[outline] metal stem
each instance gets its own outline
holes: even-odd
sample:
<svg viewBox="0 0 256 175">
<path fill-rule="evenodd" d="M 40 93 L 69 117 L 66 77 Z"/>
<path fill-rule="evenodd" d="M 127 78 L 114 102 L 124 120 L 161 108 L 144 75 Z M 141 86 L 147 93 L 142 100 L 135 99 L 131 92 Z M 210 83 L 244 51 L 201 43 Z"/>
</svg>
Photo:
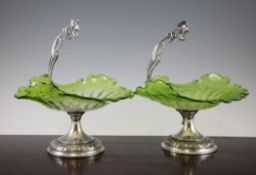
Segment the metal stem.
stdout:
<svg viewBox="0 0 256 175">
<path fill-rule="evenodd" d="M 178 23 L 177 28 L 173 31 L 167 34 L 167 36 L 163 38 L 160 42 L 156 44 L 153 50 L 152 54 L 152 58 L 149 63 L 147 70 L 147 80 L 149 80 L 152 76 L 152 74 L 157 65 L 159 64 L 160 60 L 160 55 L 161 55 L 164 48 L 170 43 L 177 41 L 183 41 L 186 39 L 186 35 L 189 31 L 188 29 L 187 22 L 185 21 L 180 21 L 182 22 Z"/>
<path fill-rule="evenodd" d="M 194 117 L 197 112 L 198 111 L 190 111 L 178 110 L 181 114 L 183 118 L 183 123 L 182 121 L 183 126 L 182 130 L 180 132 L 173 136 L 175 139 L 185 141 L 200 141 L 204 139 L 205 137 L 201 134 L 198 131 L 195 126 L 193 121 Z"/>
<path fill-rule="evenodd" d="M 60 138 L 59 139 L 61 142 L 66 143 L 72 144 L 83 143 L 87 143 L 91 141 L 92 140 L 94 140 L 86 134 L 85 133 L 82 128 L 81 123 L 81 121 L 82 115 L 85 113 L 81 112 L 69 112 L 68 114 L 70 115 L 71 121 L 71 125 L 68 133 Z"/>
<path fill-rule="evenodd" d="M 69 112 L 68 114 L 70 115 L 71 121 L 71 126 L 68 133 L 65 135 L 51 141 L 49 146 L 47 149 L 48 153 L 55 156 L 60 157 L 74 158 L 75 157 L 90 157 L 94 156 L 103 152 L 105 148 L 104 147 L 102 143 L 99 139 L 86 135 L 82 128 L 80 121 L 81 121 L 81 118 L 84 113 L 82 112 Z"/>
</svg>

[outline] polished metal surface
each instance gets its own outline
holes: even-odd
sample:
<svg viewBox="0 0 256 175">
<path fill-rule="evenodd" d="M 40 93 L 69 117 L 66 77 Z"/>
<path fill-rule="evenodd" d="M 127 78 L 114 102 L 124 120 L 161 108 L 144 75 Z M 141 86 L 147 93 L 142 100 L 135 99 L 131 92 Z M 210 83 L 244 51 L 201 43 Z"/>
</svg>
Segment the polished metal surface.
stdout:
<svg viewBox="0 0 256 175">
<path fill-rule="evenodd" d="M 51 141 L 50 145 L 47 149 L 48 153 L 55 156 L 62 157 L 88 157 L 96 155 L 104 151 L 104 147 L 99 139 L 94 138 L 86 135 L 82 129 L 80 121 L 83 114 L 83 112 L 73 112 L 68 114 L 70 115 L 72 123 L 69 132 L 65 135 L 52 141 Z M 71 19 L 70 24 L 64 28 L 60 34 L 56 37 L 53 43 L 51 53 L 48 70 L 48 74 L 50 79 L 53 83 L 52 76 L 54 66 L 59 56 L 59 52 L 61 48 L 64 41 L 74 39 L 78 36 L 80 28 L 77 20 Z"/>
<path fill-rule="evenodd" d="M 185 141 L 201 141 L 205 139 L 205 137 L 201 134 L 198 131 L 195 126 L 193 121 L 194 117 L 197 112 L 198 111 L 185 111 L 179 110 L 179 111 L 183 118 L 182 125 L 183 123 L 183 128 L 176 134 L 172 136 L 174 138 L 178 140 Z"/>
<path fill-rule="evenodd" d="M 78 22 L 78 20 L 74 20 L 72 18 L 69 25 L 62 29 L 62 32 L 58 35 L 57 36 L 54 41 L 52 46 L 51 53 L 48 70 L 48 74 L 51 80 L 52 80 L 52 75 L 54 66 L 59 56 L 59 52 L 61 48 L 63 43 L 65 40 L 69 40 L 77 38 L 79 33 L 80 28 Z"/>
<path fill-rule="evenodd" d="M 217 150 L 217 146 L 214 143 L 212 138 L 210 138 L 206 137 L 204 140 L 200 141 L 184 141 L 178 140 L 172 137 L 173 136 L 167 136 L 161 144 L 161 146 L 164 150 L 169 152 L 172 153 L 183 154 L 194 155 L 209 154 L 214 152 Z"/>
<path fill-rule="evenodd" d="M 198 112 L 196 111 L 191 111 L 179 110 L 183 118 L 183 127 L 180 132 L 171 136 L 166 137 L 162 143 L 161 142 L 161 147 L 165 150 L 172 153 L 186 154 L 197 155 L 204 154 L 208 154 L 213 152 L 217 150 L 217 146 L 214 143 L 212 139 L 204 136 L 198 132 L 193 122 L 194 115 Z M 160 57 L 162 53 L 164 48 L 169 44 L 173 42 L 180 41 L 185 41 L 187 35 L 189 31 L 188 26 L 186 21 L 182 21 L 177 24 L 177 28 L 171 32 L 158 43 L 155 46 L 152 53 L 152 58 L 149 63 L 147 70 L 147 80 L 151 79 L 153 71 L 160 62 Z"/>
<path fill-rule="evenodd" d="M 159 64 L 160 60 L 160 55 L 161 55 L 164 48 L 169 44 L 173 42 L 180 41 L 185 41 L 187 33 L 189 32 L 188 26 L 186 21 L 181 21 L 181 22 L 177 24 L 177 28 L 171 32 L 167 34 L 167 36 L 163 38 L 160 42 L 156 44 L 153 50 L 152 54 L 152 58 L 149 63 L 147 70 L 147 80 L 149 80 L 152 76 L 152 74 L 157 65 Z"/>
<path fill-rule="evenodd" d="M 99 139 L 86 135 L 83 130 L 80 121 L 83 114 L 82 112 L 77 112 L 73 113 L 67 113 L 70 115 L 71 119 L 71 126 L 69 132 L 65 135 L 51 141 L 49 146 L 47 149 L 48 153 L 55 156 L 62 157 L 87 157 L 94 156 L 104 151 L 104 147 L 102 143 Z"/>
<path fill-rule="evenodd" d="M 210 137 L 205 137 L 197 131 L 193 121 L 194 117 L 197 112 L 198 111 L 189 111 L 179 110 L 183 118 L 183 127 L 180 132 L 174 135 L 166 137 L 162 143 L 161 142 L 161 147 L 165 150 L 172 153 L 197 155 L 206 154 L 208 154 L 214 152 L 217 150 L 217 146 L 214 144 L 213 139 L 209 138 Z"/>
</svg>

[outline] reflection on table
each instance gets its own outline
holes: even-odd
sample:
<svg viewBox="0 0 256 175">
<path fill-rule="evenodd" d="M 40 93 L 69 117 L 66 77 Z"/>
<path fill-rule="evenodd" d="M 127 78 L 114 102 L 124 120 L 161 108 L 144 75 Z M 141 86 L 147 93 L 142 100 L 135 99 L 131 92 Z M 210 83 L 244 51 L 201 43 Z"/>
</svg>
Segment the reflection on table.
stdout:
<svg viewBox="0 0 256 175">
<path fill-rule="evenodd" d="M 84 173 L 86 169 L 87 168 L 91 166 L 97 162 L 101 159 L 102 154 L 99 155 L 91 157 L 83 158 L 65 158 L 55 157 L 50 155 L 48 156 L 51 161 L 61 167 L 67 169 L 69 175 L 80 175 L 84 174 Z"/>
<path fill-rule="evenodd" d="M 184 175 L 193 175 L 194 170 L 197 168 L 199 168 L 201 163 L 208 161 L 214 157 L 214 153 L 212 154 L 198 155 L 194 155 L 176 154 L 172 154 L 165 152 L 164 155 L 169 158 L 178 162 L 179 162 L 181 170 L 182 171 Z"/>
</svg>

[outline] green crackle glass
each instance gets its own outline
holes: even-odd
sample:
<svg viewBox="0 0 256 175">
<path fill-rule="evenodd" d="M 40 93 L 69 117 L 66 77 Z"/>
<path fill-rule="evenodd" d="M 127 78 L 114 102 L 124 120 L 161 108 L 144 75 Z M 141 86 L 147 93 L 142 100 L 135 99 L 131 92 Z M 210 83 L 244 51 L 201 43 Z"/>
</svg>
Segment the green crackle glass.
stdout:
<svg viewBox="0 0 256 175">
<path fill-rule="evenodd" d="M 24 86 L 20 87 L 15 95 L 16 98 L 21 99 L 27 99 L 39 102 L 49 108 L 69 112 L 85 112 L 97 109 L 105 106 L 111 102 L 116 102 L 123 99 L 130 98 L 133 96 L 132 91 L 124 87 L 118 86 L 116 85 L 116 81 L 113 79 L 101 74 L 93 75 L 88 76 L 86 79 L 81 79 L 69 84 L 60 84 L 52 83 L 49 78 L 48 74 L 44 74 L 37 77 L 33 77 L 30 81 L 29 86 Z"/>
<path fill-rule="evenodd" d="M 112 102 L 118 102 L 118 101 L 133 97 L 133 93 L 130 89 L 123 87 L 117 85 L 114 79 L 102 74 L 90 75 L 87 78 L 78 80 L 73 83 L 67 84 L 58 84 L 52 80 L 52 75 L 54 66 L 59 57 L 59 52 L 64 41 L 67 40 L 75 39 L 78 35 L 80 28 L 77 20 L 72 19 L 69 25 L 63 29 L 61 33 L 56 37 L 53 43 L 50 60 L 49 62 L 48 73 L 40 76 L 34 77 L 29 81 L 29 85 L 20 87 L 14 96 L 19 99 L 26 99 L 38 102 L 51 109 L 67 112 L 70 116 L 71 120 L 71 124 L 70 129 L 67 134 L 51 141 L 47 150 L 50 155 L 69 158 L 84 157 L 90 157 L 95 156 L 103 152 L 105 148 L 100 140 L 91 136 L 88 136 L 83 130 L 80 122 L 82 115 L 86 112 L 104 107 Z"/>
<path fill-rule="evenodd" d="M 170 43 L 177 41 L 186 41 L 186 36 L 189 31 L 186 21 L 180 22 L 175 30 L 171 32 L 156 45 L 152 53 L 152 58 L 149 63 L 147 71 L 147 79 L 144 87 L 138 87 L 135 92 L 135 94 L 160 103 L 164 105 L 177 110 L 182 115 L 183 119 L 182 123 L 183 125 L 182 129 L 177 134 L 171 135 L 165 138 L 161 145 L 162 148 L 169 153 L 174 154 L 181 154 L 196 155 L 213 153 L 218 149 L 211 138 L 203 136 L 195 127 L 193 120 L 196 113 L 201 110 L 215 107 L 221 103 L 229 103 L 233 101 L 238 101 L 244 98 L 249 94 L 248 90 L 237 84 L 231 83 L 230 78 L 222 75 L 219 73 L 212 73 L 203 75 L 200 79 L 183 84 L 178 84 L 171 82 L 167 76 L 156 76 L 152 77 L 152 73 L 160 61 L 160 57 L 164 48 Z"/>
<path fill-rule="evenodd" d="M 229 78 L 217 73 L 204 74 L 200 79 L 192 81 L 188 83 L 182 84 L 175 84 L 169 81 L 169 78 L 166 76 L 156 76 L 149 80 L 145 82 L 145 87 L 138 87 L 136 90 L 136 94 L 150 99 L 158 102 L 169 107 L 177 109 L 177 110 L 194 111 L 211 108 L 216 106 L 222 103 L 228 103 L 240 100 L 248 95 L 248 90 L 244 88 L 238 84 L 232 84 Z"/>
</svg>

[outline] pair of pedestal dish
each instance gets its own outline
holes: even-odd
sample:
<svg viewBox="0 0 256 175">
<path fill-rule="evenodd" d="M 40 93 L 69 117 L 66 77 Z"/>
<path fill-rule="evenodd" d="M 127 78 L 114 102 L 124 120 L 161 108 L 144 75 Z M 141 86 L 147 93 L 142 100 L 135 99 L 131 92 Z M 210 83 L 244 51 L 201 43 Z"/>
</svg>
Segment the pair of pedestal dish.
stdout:
<svg viewBox="0 0 256 175">
<path fill-rule="evenodd" d="M 96 155 L 104 151 L 104 147 L 102 143 L 99 139 L 86 135 L 82 129 L 80 122 L 82 115 L 88 111 L 97 109 L 107 105 L 112 102 L 131 98 L 135 95 L 140 95 L 167 106 L 175 109 L 180 112 L 183 118 L 183 128 L 179 133 L 165 138 L 161 145 L 163 149 L 171 153 L 194 154 L 207 154 L 216 151 L 217 147 L 211 138 L 205 137 L 198 132 L 193 123 L 194 115 L 200 110 L 214 107 L 221 103 L 228 103 L 232 101 L 240 100 L 248 95 L 248 91 L 237 84 L 230 83 L 230 79 L 218 73 L 205 74 L 200 79 L 184 84 L 175 84 L 169 81 L 168 76 L 156 76 L 152 78 L 152 74 L 155 68 L 159 63 L 162 50 L 166 45 L 175 41 L 184 41 L 189 30 L 185 21 L 180 22 L 176 29 L 170 33 L 155 46 L 147 71 L 147 80 L 144 87 L 138 87 L 134 92 L 128 88 L 117 86 L 115 80 L 102 74 L 88 76 L 86 79 L 82 79 L 70 84 L 61 84 L 55 83 L 52 79 L 52 74 L 54 66 L 59 56 L 59 52 L 64 40 L 68 40 L 76 38 L 80 29 L 77 21 L 71 20 L 70 24 L 58 35 L 54 41 L 52 48 L 49 66 L 48 73 L 31 79 L 29 86 L 20 87 L 15 95 L 18 99 L 30 99 L 41 103 L 49 108 L 67 112 L 71 118 L 71 128 L 67 134 L 52 141 L 47 151 L 54 156 L 67 157 L 86 157 Z"/>
</svg>

